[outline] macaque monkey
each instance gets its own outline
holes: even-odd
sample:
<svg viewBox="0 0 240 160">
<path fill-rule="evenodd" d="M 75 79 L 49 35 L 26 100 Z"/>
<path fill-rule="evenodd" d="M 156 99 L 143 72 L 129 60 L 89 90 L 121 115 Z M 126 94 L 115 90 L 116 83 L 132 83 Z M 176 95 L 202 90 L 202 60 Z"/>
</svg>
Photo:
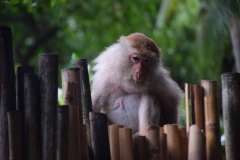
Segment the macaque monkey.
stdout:
<svg viewBox="0 0 240 160">
<path fill-rule="evenodd" d="M 94 61 L 96 64 L 93 69 L 95 73 L 93 77 L 92 92 L 93 110 L 102 112 L 107 114 L 108 119 L 110 123 L 119 124 L 133 129 L 133 133 L 138 132 L 141 127 L 145 125 L 153 125 L 162 126 L 165 124 L 177 123 L 178 115 L 178 107 L 180 100 L 182 97 L 182 91 L 174 81 L 170 78 L 168 73 L 164 68 L 161 59 L 161 54 L 159 48 L 153 40 L 140 33 L 134 33 L 127 36 L 121 36 L 117 43 L 113 44 L 100 54 Z"/>
</svg>

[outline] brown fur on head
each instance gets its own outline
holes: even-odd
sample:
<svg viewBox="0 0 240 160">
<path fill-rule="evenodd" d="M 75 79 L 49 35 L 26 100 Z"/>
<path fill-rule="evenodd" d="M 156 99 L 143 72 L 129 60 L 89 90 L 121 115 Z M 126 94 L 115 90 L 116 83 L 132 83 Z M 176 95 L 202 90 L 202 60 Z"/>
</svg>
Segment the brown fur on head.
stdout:
<svg viewBox="0 0 240 160">
<path fill-rule="evenodd" d="M 139 54 L 147 54 L 151 56 L 158 56 L 159 58 L 160 52 L 159 48 L 158 48 L 156 43 L 150 38 L 141 33 L 133 33 L 126 37 L 131 43 L 130 45 L 135 48 L 136 48 Z"/>
</svg>

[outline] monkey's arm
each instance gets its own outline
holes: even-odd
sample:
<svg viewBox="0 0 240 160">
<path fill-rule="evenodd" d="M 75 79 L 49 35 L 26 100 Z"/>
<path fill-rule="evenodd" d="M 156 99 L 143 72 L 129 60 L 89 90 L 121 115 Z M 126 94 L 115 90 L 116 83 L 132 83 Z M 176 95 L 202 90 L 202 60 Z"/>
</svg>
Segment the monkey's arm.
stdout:
<svg viewBox="0 0 240 160">
<path fill-rule="evenodd" d="M 160 125 L 167 124 L 171 124 L 175 123 L 176 124 L 178 120 L 178 109 L 180 102 L 180 101 L 183 97 L 183 93 L 182 91 L 175 81 L 169 76 L 167 71 L 166 70 L 162 68 L 161 70 L 162 74 L 163 72 L 162 77 L 159 77 L 159 83 L 156 84 L 158 84 L 155 88 L 157 89 L 156 92 L 158 95 L 160 102 L 161 112 Z"/>
<path fill-rule="evenodd" d="M 92 85 L 92 94 L 91 92 L 92 100 L 93 110 L 97 112 L 99 112 L 103 107 L 108 105 L 108 104 L 107 100 L 110 94 L 110 92 L 105 88 L 109 88 L 107 84 L 104 83 L 104 81 L 99 81 L 101 82 L 95 81 Z"/>
<path fill-rule="evenodd" d="M 158 67 L 161 68 L 153 74 L 152 73 L 153 77 L 151 77 L 152 83 L 149 83 L 149 84 L 148 88 L 144 91 L 142 93 L 138 112 L 139 118 L 139 129 L 145 125 L 153 125 L 162 126 L 165 124 L 176 124 L 178 119 L 178 109 L 179 103 L 181 99 L 183 96 L 182 91 L 174 81 L 168 76 L 168 72 L 163 68 Z"/>
<path fill-rule="evenodd" d="M 114 44 L 101 53 L 94 61 L 95 65 L 93 68 L 93 70 L 95 73 L 93 77 L 92 92 L 91 92 L 93 108 L 94 111 L 100 111 L 102 107 L 107 107 L 108 105 L 108 100 L 111 95 L 114 91 L 114 90 L 117 86 L 112 82 L 112 77 L 116 77 L 116 73 L 114 70 L 115 63 L 114 62 L 115 56 L 111 55 L 114 53 L 118 53 L 117 50 L 118 48 L 116 44 Z"/>
<path fill-rule="evenodd" d="M 140 104 L 138 112 L 139 116 L 139 129 L 146 125 L 154 125 L 158 126 L 161 124 L 159 124 L 161 113 L 160 102 L 156 93 L 150 92 L 145 92 L 141 97 Z"/>
<path fill-rule="evenodd" d="M 168 85 L 163 87 L 161 86 L 156 86 L 155 90 L 156 91 L 152 92 L 146 93 L 141 96 L 141 99 L 139 109 L 139 129 L 145 125 L 151 125 L 162 126 L 165 124 L 177 124 L 178 110 L 179 100 L 180 102 L 181 96 L 180 91 L 178 96 L 172 93 L 171 89 Z"/>
</svg>

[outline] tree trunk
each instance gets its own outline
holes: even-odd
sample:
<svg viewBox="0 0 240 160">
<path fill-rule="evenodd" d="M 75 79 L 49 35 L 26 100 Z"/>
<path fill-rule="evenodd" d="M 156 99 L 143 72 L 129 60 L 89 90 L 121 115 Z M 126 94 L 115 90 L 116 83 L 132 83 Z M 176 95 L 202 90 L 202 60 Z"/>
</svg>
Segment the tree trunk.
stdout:
<svg viewBox="0 0 240 160">
<path fill-rule="evenodd" d="M 240 29 L 239 31 L 240 25 L 240 19 L 236 16 L 233 15 L 231 19 L 230 33 L 232 45 L 234 58 L 235 60 L 236 71 L 240 73 Z"/>
</svg>

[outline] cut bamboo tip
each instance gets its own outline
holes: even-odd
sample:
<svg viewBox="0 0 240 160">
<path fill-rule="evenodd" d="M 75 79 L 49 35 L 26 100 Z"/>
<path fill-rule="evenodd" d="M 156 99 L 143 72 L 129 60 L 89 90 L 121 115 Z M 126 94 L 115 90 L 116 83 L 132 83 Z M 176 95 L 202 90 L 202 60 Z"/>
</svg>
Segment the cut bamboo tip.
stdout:
<svg viewBox="0 0 240 160">
<path fill-rule="evenodd" d="M 159 129 L 160 131 L 159 127 L 155 126 L 148 125 L 144 126 L 143 126 L 140 131 L 140 134 L 144 135 L 146 137 L 147 145 L 148 146 L 147 151 L 148 159 L 160 159 L 160 146 Z"/>
<path fill-rule="evenodd" d="M 120 151 L 120 159 L 123 160 L 134 160 L 133 147 L 132 133 L 132 129 L 128 128 L 119 128 L 119 135 Z"/>
<path fill-rule="evenodd" d="M 188 160 L 201 160 L 205 159 L 206 155 L 205 144 L 205 137 L 203 133 L 197 125 L 192 125 L 191 127 L 190 125 L 189 138 L 188 155 Z"/>
<path fill-rule="evenodd" d="M 168 134 L 167 135 L 167 141 L 168 153 L 168 157 L 169 159 L 180 160 L 181 158 L 180 149 L 180 145 L 179 130 L 177 125 L 175 124 L 166 124 L 168 125 L 164 125 L 164 133 Z"/>
<path fill-rule="evenodd" d="M 108 128 L 109 136 L 110 150 L 111 156 L 111 160 L 120 160 L 120 153 L 119 138 L 119 128 L 121 128 L 124 126 L 114 124 L 112 126 L 111 124 Z"/>
</svg>

